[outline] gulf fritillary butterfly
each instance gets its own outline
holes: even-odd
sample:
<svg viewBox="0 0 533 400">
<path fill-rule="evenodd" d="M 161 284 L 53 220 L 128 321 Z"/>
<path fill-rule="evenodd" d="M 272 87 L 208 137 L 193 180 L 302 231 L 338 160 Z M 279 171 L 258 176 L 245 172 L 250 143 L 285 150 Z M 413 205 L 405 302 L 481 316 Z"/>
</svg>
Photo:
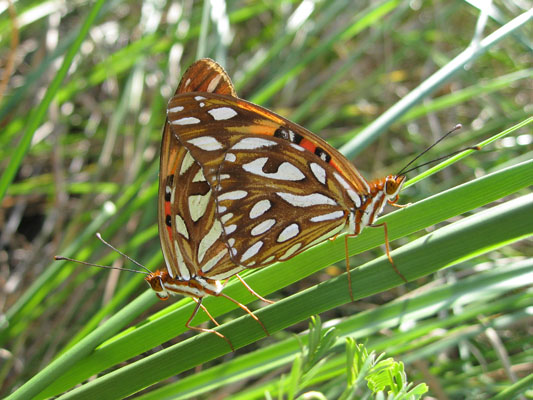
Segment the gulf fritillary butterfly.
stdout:
<svg viewBox="0 0 533 400">
<path fill-rule="evenodd" d="M 174 97 L 169 101 L 161 148 L 158 206 L 159 235 L 167 268 L 150 274 L 146 280 L 161 299 L 167 299 L 171 293 L 192 296 L 200 306 L 202 298 L 208 295 L 220 296 L 223 286 L 220 282 L 247 268 L 257 268 L 288 259 L 317 244 L 346 230 L 353 236 L 358 235 L 365 226 L 373 224 L 387 202 L 394 205 L 406 176 L 391 176 L 367 182 L 347 159 L 327 143 L 306 129 L 264 108 L 238 98 L 230 78 L 220 65 L 209 59 L 201 59 L 188 68 L 181 80 Z"/>
<path fill-rule="evenodd" d="M 268 332 L 259 319 L 244 305 L 222 293 L 224 285 L 221 281 L 236 275 L 253 294 L 268 302 L 253 291 L 237 274 L 244 269 L 263 267 L 293 257 L 314 245 L 347 231 L 349 236 L 357 236 L 365 226 L 372 226 L 386 204 L 395 205 L 406 176 L 400 174 L 367 181 L 345 157 L 323 140 L 304 128 L 262 107 L 238 98 L 230 78 L 221 66 L 211 59 L 200 59 L 190 66 L 183 76 L 174 96 L 168 103 L 161 147 L 158 204 L 159 237 L 167 269 L 148 273 L 145 279 L 160 299 L 167 300 L 172 293 L 192 297 L 197 304 L 186 325 L 190 329 L 213 333 L 226 340 L 233 350 L 232 344 L 224 335 L 211 329 L 195 327 L 190 325 L 200 306 L 213 322 L 218 325 L 202 304 L 202 299 L 208 295 L 225 297 L 249 313 Z M 350 293 L 352 300 L 350 274 L 348 274 Z M 386 230 L 387 254 L 390 260 Z"/>
</svg>

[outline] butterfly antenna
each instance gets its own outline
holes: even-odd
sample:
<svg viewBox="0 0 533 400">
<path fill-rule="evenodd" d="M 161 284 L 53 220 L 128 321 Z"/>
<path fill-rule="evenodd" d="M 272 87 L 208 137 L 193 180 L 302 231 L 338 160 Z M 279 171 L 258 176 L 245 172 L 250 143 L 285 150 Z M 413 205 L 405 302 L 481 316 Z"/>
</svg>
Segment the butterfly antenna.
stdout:
<svg viewBox="0 0 533 400">
<path fill-rule="evenodd" d="M 470 147 L 454 152 L 450 154 L 428 162 L 415 167 L 408 170 L 407 168 L 411 165 L 422 156 L 447 137 L 454 132 L 462 128 L 462 124 L 457 124 L 454 128 L 438 139 L 434 143 L 428 147 L 414 158 L 397 173 L 398 176 L 403 175 L 416 169 L 429 164 L 452 156 L 456 154 L 465 150 L 472 149 L 480 149 L 476 148 Z"/>
<path fill-rule="evenodd" d="M 54 256 L 54 259 L 58 261 L 60 260 L 64 260 L 74 262 L 80 264 L 101 268 L 108 269 L 114 269 L 124 271 L 126 271 L 148 275 L 149 274 L 143 271 L 142 271 L 124 268 L 108 266 L 91 263 L 79 260 L 76 260 L 68 257 L 58 256 Z"/>
<path fill-rule="evenodd" d="M 99 232 L 97 232 L 96 235 L 99 240 L 107 246 L 128 260 L 141 268 L 145 270 L 150 274 L 153 272 L 149 270 L 149 269 L 140 263 L 130 257 L 122 252 L 106 241 L 104 240 Z"/>
<path fill-rule="evenodd" d="M 64 260 L 73 262 L 85 265 L 90 266 L 107 269 L 113 269 L 132 272 L 139 273 L 146 275 L 153 273 L 149 269 L 135 260 L 125 254 L 106 241 L 102 238 L 100 233 L 96 233 L 97 238 L 104 244 L 125 258 L 146 271 L 148 272 L 118 267 L 106 266 L 98 264 L 77 260 L 71 258 L 60 256 L 54 256 L 54 260 Z"/>
</svg>

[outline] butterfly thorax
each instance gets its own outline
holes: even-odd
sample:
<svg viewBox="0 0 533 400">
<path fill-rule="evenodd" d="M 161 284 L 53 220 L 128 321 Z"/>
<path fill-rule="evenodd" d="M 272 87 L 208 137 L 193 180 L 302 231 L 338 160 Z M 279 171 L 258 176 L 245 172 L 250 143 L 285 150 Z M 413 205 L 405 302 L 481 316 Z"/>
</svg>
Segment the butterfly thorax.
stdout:
<svg viewBox="0 0 533 400">
<path fill-rule="evenodd" d="M 199 276 L 193 276 L 187 280 L 182 279 L 179 277 L 172 278 L 167 270 L 159 270 L 146 276 L 145 279 L 160 299 L 164 300 L 168 299 L 170 294 L 174 295 L 177 294 L 197 298 L 201 298 L 210 295 L 216 296 L 219 295 L 223 288 L 223 286 L 220 281 L 201 277 Z"/>
<path fill-rule="evenodd" d="M 389 176 L 368 182 L 370 192 L 368 196 L 363 197 L 363 204 L 352 213 L 350 220 L 356 221 L 352 227 L 352 221 L 350 221 L 350 232 L 356 235 L 360 233 L 363 228 L 367 226 L 372 225 L 382 212 L 386 203 L 394 204 L 398 201 L 399 193 L 406 178 L 402 175 L 389 175 Z"/>
</svg>

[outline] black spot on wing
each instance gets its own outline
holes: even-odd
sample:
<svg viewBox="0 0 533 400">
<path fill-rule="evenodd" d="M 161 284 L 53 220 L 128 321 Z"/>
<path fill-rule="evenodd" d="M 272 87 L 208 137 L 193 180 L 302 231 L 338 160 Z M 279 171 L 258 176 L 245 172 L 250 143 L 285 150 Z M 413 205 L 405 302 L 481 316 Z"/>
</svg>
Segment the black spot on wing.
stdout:
<svg viewBox="0 0 533 400">
<path fill-rule="evenodd" d="M 331 158 L 331 156 L 323 149 L 317 146 L 315 149 L 314 153 L 324 161 L 328 163 L 330 162 Z"/>
<path fill-rule="evenodd" d="M 303 138 L 300 134 L 296 133 L 289 129 L 283 127 L 279 127 L 274 133 L 274 137 L 277 137 L 282 139 L 287 140 L 292 143 L 299 144 Z"/>
</svg>

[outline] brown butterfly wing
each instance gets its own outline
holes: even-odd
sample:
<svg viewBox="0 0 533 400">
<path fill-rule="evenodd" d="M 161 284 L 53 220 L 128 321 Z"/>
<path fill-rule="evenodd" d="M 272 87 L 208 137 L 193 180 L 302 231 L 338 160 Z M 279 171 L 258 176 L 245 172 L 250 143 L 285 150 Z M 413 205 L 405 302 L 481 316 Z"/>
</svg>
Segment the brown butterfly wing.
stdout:
<svg viewBox="0 0 533 400">
<path fill-rule="evenodd" d="M 274 262 L 286 260 L 340 232 L 345 228 L 349 214 L 349 204 L 346 204 L 342 186 L 334 176 L 335 172 L 330 165 L 317 157 L 309 157 L 305 149 L 282 139 L 271 137 L 267 139 L 260 135 L 249 135 L 229 149 L 224 160 L 220 166 L 215 196 L 217 203 L 217 218 L 223 223 L 225 239 L 230 249 L 230 255 L 235 263 L 250 268 L 265 266 Z"/>
<path fill-rule="evenodd" d="M 158 209 L 159 234 L 161 245 L 168 271 L 172 277 L 178 276 L 185 280 L 194 275 L 209 275 L 215 264 L 218 268 L 212 278 L 221 279 L 230 276 L 242 269 L 234 264 L 230 259 L 226 245 L 223 240 L 217 238 L 217 233 L 221 234 L 221 224 L 215 217 L 215 204 L 210 187 L 204 179 L 200 165 L 194 160 L 190 153 L 177 139 L 175 130 L 171 129 L 167 119 L 164 128 L 161 146 Z M 224 94 L 236 94 L 231 81 L 222 68 L 212 60 L 202 59 L 189 67 L 178 86 L 177 93 L 183 93 L 188 91 L 201 92 L 209 90 Z"/>
<path fill-rule="evenodd" d="M 176 95 L 169 103 L 169 124 L 183 145 L 201 166 L 205 177 L 214 191 L 218 204 L 217 215 L 224 227 L 224 236 L 234 262 L 247 268 L 267 265 L 275 261 L 286 259 L 338 232 L 345 226 L 348 212 L 353 206 L 355 197 L 360 197 L 359 204 L 368 193 L 368 184 L 351 164 L 331 146 L 307 130 L 263 108 L 240 99 L 214 94 L 187 94 Z M 279 172 L 297 170 L 306 178 L 299 182 L 270 179 L 265 171 L 275 171 L 287 162 Z M 256 224 L 248 218 L 252 208 L 264 200 L 270 202 L 272 211 Z M 320 183 L 311 168 L 311 164 L 316 165 L 317 174 L 325 174 L 324 183 Z M 257 172 L 244 171 L 244 165 Z M 309 218 L 317 218 L 311 225 Z M 271 141 L 274 145 L 263 144 Z"/>
</svg>

